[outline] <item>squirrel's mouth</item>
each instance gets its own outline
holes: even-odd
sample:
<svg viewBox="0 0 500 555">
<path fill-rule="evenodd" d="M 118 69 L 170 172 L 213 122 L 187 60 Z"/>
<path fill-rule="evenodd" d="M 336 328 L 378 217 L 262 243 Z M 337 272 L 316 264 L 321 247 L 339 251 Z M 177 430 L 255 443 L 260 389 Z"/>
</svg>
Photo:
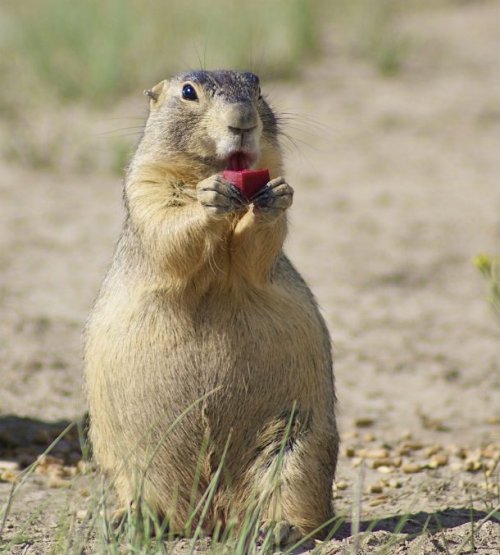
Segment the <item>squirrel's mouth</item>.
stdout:
<svg viewBox="0 0 500 555">
<path fill-rule="evenodd" d="M 225 169 L 235 171 L 241 171 L 250 168 L 252 164 L 256 159 L 248 153 L 240 151 L 236 151 L 227 158 L 227 165 Z"/>
</svg>

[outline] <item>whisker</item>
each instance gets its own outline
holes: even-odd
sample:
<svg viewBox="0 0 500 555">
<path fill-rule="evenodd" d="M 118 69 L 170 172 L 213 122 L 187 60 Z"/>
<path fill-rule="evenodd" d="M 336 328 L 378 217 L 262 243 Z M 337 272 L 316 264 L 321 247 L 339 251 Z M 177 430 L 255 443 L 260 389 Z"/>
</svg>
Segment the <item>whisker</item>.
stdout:
<svg viewBox="0 0 500 555">
<path fill-rule="evenodd" d="M 280 134 L 285 140 L 286 138 L 286 142 L 282 143 L 282 147 L 286 150 L 292 153 L 300 154 L 300 149 L 296 142 L 293 138 L 286 134 Z"/>
<path fill-rule="evenodd" d="M 104 138 L 109 138 L 114 136 L 117 137 L 134 137 L 132 136 L 140 137 L 142 136 L 142 132 L 131 132 L 127 133 L 117 133 L 113 135 L 112 133 L 102 133 L 98 134 L 99 137 Z"/>
<path fill-rule="evenodd" d="M 131 126 L 127 127 L 120 128 L 104 131 L 99 133 L 99 135 L 112 135 L 120 132 L 121 131 L 133 131 L 132 135 L 133 134 L 137 133 L 138 134 L 144 131 L 144 126 Z"/>
<path fill-rule="evenodd" d="M 292 123 L 296 125 L 296 127 L 301 127 L 305 130 L 313 129 L 317 131 L 326 132 L 330 129 L 326 124 L 309 119 L 297 117 L 289 116 L 283 116 L 278 114 L 277 118 L 276 118 L 278 122 L 288 125 Z"/>
<path fill-rule="evenodd" d="M 107 121 L 126 120 L 140 120 L 144 121 L 145 120 L 145 116 L 143 115 L 141 116 L 125 116 L 115 117 L 103 118 L 103 121 Z"/>
<path fill-rule="evenodd" d="M 318 149 L 306 141 L 302 139 L 293 136 L 287 133 L 283 132 L 278 132 L 279 136 L 282 137 L 292 144 L 297 151 L 298 152 L 300 151 L 299 144 L 306 146 L 315 150 L 319 150 Z"/>
</svg>

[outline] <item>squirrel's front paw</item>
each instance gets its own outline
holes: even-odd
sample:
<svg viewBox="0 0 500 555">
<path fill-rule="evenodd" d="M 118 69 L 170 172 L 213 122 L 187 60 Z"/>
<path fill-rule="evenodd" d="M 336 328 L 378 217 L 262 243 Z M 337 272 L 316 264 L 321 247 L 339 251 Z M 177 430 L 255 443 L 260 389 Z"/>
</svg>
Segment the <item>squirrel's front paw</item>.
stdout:
<svg viewBox="0 0 500 555">
<path fill-rule="evenodd" d="M 262 189 L 258 193 L 252 197 L 251 201 L 259 212 L 263 212 L 270 215 L 278 215 L 282 212 L 290 207 L 293 201 L 293 196 L 294 192 L 293 188 L 286 183 L 284 177 L 279 177 L 272 180 Z"/>
<path fill-rule="evenodd" d="M 245 210 L 247 205 L 246 201 L 239 190 L 228 181 L 226 181 L 221 175 L 216 174 L 200 182 L 197 187 L 197 198 L 200 203 L 211 216 L 222 217 L 228 214 Z"/>
</svg>

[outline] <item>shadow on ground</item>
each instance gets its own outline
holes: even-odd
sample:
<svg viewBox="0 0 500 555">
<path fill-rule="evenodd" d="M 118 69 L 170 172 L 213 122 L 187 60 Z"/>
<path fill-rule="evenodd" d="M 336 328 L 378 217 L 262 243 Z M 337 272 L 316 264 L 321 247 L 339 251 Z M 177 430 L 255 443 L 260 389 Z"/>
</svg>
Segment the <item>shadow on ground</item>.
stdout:
<svg viewBox="0 0 500 555">
<path fill-rule="evenodd" d="M 78 423 L 65 420 L 54 422 L 47 422 L 40 420 L 9 415 L 0 416 L 0 460 L 8 460 L 17 462 L 21 468 L 25 468 L 35 461 L 40 455 L 44 454 L 51 445 L 55 443 L 50 450 L 50 455 L 59 458 L 66 464 L 77 463 L 82 457 L 82 443 L 87 427 L 87 418 L 86 414 Z"/>
<path fill-rule="evenodd" d="M 395 532 L 415 536 L 420 535 L 425 532 L 432 534 L 448 529 L 460 526 L 464 524 L 478 522 L 488 517 L 488 512 L 465 508 L 447 508 L 442 510 L 436 511 L 431 513 L 423 511 L 417 513 L 400 516 L 389 516 L 378 520 L 362 521 L 360 524 L 360 531 L 385 531 L 393 533 Z M 336 533 L 334 537 L 337 539 L 344 539 L 350 537 L 352 533 L 351 523 L 345 522 Z M 488 520 L 500 523 L 500 518 L 496 512 Z"/>
<path fill-rule="evenodd" d="M 88 418 L 85 414 L 79 422 L 73 422 L 66 420 L 51 422 L 11 415 L 0 416 L 0 460 L 16 461 L 24 469 L 35 461 L 50 448 L 50 455 L 59 459 L 65 464 L 75 464 L 83 458 L 82 445 L 87 445 L 86 432 L 88 425 Z M 469 508 L 446 508 L 435 512 L 421 512 L 404 515 L 389 516 L 375 520 L 365 520 L 360 523 L 360 532 L 384 532 L 402 534 L 412 537 L 416 537 L 426 533 L 431 535 L 443 532 L 468 524 L 476 523 L 488 519 L 495 524 L 500 524 L 500 516 L 498 512 L 490 516 L 487 512 Z M 353 535 L 351 523 L 345 520 L 337 529 L 333 537 L 336 540 L 349 540 Z M 295 551 L 295 554 L 304 553 L 313 546 L 312 541 Z"/>
</svg>

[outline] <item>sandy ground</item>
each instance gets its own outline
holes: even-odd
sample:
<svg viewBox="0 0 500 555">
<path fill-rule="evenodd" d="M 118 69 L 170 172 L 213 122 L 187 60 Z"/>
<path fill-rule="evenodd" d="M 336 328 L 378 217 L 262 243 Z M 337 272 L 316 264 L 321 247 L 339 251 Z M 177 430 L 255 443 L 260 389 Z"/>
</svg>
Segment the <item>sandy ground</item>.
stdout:
<svg viewBox="0 0 500 555">
<path fill-rule="evenodd" d="M 474 539 L 477 554 L 500 553 L 499 509 L 489 522 L 482 523 L 500 500 L 498 461 L 500 457 L 500 325 L 486 301 L 484 284 L 470 261 L 479 252 L 500 252 L 500 31 L 500 3 L 491 1 L 460 3 L 417 13 L 403 20 L 405 30 L 415 42 L 403 73 L 385 80 L 363 62 L 353 63 L 335 52 L 335 40 L 329 46 L 334 54 L 307 69 L 298 84 L 270 84 L 271 100 L 278 109 L 296 114 L 287 129 L 297 145 L 286 143 L 288 182 L 297 189 L 286 250 L 316 293 L 334 339 L 339 402 L 339 419 L 343 442 L 335 500 L 339 513 L 359 509 L 362 528 L 379 518 L 375 531 L 356 538 L 347 523 L 332 542 L 317 548 L 326 553 L 343 553 L 360 543 L 360 553 L 374 553 L 392 539 L 388 553 L 471 553 L 471 522 L 475 522 Z M 118 236 L 122 217 L 120 178 L 105 173 L 41 172 L 4 163 L 0 164 L 0 458 L 26 465 L 68 421 L 85 412 L 81 373 L 81 331 Z M 85 506 L 84 488 L 78 480 L 68 489 L 38 473 L 16 498 L 4 531 L 7 541 L 32 514 L 23 539 L 10 553 L 50 553 L 59 514 L 68 495 L 75 510 Z M 141 99 L 118 106 L 113 115 L 87 114 L 75 113 L 67 143 L 78 142 L 78 133 L 89 132 L 99 150 L 107 139 L 101 133 L 121 126 L 110 117 L 129 118 L 145 113 Z M 58 454 L 71 466 L 79 456 L 74 437 L 63 444 Z M 0 502 L 5 503 L 11 486 L 5 477 L 0 483 Z M 401 514 L 410 518 L 398 535 L 392 534 Z M 51 428 L 43 422 L 64 421 Z"/>
</svg>

